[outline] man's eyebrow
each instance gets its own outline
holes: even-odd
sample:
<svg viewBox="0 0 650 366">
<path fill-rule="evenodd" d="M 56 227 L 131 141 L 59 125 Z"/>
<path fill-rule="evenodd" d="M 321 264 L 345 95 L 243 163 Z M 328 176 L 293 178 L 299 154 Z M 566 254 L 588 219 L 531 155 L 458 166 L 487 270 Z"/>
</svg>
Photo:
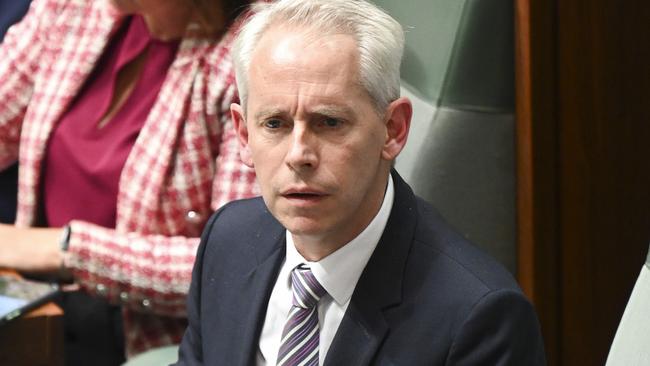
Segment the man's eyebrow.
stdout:
<svg viewBox="0 0 650 366">
<path fill-rule="evenodd" d="M 307 115 L 312 116 L 324 116 L 345 117 L 354 116 L 356 112 L 351 108 L 347 106 L 321 105 L 313 108 L 307 112 Z M 272 117 L 277 117 L 286 115 L 286 113 L 283 109 L 270 107 L 271 108 L 263 109 L 254 114 L 254 120 L 263 120 Z"/>
<path fill-rule="evenodd" d="M 284 114 L 283 110 L 279 108 L 269 108 L 267 109 L 263 109 L 259 111 L 253 116 L 255 121 L 256 120 L 260 120 L 268 118 L 274 116 L 279 116 Z"/>
<path fill-rule="evenodd" d="M 353 109 L 346 106 L 342 106 L 322 105 L 323 106 L 318 106 L 309 111 L 309 114 L 313 115 L 330 116 L 343 117 L 348 116 L 352 116 L 355 114 Z"/>
</svg>

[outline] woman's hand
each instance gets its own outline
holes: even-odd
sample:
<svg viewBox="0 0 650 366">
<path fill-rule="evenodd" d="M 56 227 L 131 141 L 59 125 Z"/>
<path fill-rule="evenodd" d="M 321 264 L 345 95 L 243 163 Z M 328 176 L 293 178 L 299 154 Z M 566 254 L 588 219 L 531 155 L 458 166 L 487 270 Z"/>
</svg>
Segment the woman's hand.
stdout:
<svg viewBox="0 0 650 366">
<path fill-rule="evenodd" d="M 36 274 L 58 274 L 61 270 L 63 258 L 63 254 L 60 248 L 60 239 L 63 234 L 63 228 L 18 228 L 12 225 L 0 224 L 0 268 L 7 268 L 22 272 Z"/>
</svg>

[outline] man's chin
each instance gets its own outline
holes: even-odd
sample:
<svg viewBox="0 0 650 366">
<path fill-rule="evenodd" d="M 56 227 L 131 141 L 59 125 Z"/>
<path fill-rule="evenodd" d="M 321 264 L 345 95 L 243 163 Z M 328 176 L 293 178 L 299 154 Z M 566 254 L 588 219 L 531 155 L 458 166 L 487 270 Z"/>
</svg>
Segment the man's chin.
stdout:
<svg viewBox="0 0 650 366">
<path fill-rule="evenodd" d="M 322 236 L 327 232 L 326 227 L 322 219 L 300 216 L 302 217 L 289 217 L 279 218 L 279 220 L 285 228 L 295 236 L 309 237 L 314 238 Z"/>
</svg>

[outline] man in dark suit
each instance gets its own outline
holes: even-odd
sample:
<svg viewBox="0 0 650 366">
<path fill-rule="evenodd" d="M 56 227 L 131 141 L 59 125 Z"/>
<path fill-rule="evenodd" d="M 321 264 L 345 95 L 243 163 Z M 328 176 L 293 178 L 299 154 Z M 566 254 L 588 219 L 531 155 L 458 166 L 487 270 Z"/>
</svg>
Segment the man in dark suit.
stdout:
<svg viewBox="0 0 650 366">
<path fill-rule="evenodd" d="M 230 107 L 241 145 L 242 160 L 255 168 L 263 198 L 234 202 L 218 211 L 207 225 L 198 251 L 188 303 L 189 326 L 180 347 L 178 365 L 539 365 L 545 364 L 541 335 L 534 310 L 508 272 L 452 230 L 431 206 L 419 199 L 391 166 L 406 142 L 412 110 L 408 99 L 399 97 L 399 70 L 403 49 L 403 30 L 395 20 L 367 1 L 331 0 L 283 0 L 261 6 L 243 29 L 235 45 L 234 54 L 241 104 Z"/>
</svg>

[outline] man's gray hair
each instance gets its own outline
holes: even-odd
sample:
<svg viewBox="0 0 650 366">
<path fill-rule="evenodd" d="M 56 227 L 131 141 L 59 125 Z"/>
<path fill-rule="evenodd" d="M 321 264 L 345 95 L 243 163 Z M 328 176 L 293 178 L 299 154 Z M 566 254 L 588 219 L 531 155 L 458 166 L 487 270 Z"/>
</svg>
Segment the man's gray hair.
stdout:
<svg viewBox="0 0 650 366">
<path fill-rule="evenodd" d="M 272 3 L 258 3 L 253 6 L 254 14 L 243 27 L 233 46 L 233 56 L 235 65 L 236 79 L 242 105 L 246 109 L 248 93 L 248 74 L 254 49 L 266 29 L 279 25 L 302 28 L 319 35 L 348 34 L 355 38 L 359 52 L 360 83 L 367 91 L 373 100 L 378 111 L 383 114 L 388 105 L 400 96 L 400 67 L 404 46 L 404 31 L 400 24 L 384 11 L 375 5 L 365 0 L 280 0 Z"/>
</svg>

